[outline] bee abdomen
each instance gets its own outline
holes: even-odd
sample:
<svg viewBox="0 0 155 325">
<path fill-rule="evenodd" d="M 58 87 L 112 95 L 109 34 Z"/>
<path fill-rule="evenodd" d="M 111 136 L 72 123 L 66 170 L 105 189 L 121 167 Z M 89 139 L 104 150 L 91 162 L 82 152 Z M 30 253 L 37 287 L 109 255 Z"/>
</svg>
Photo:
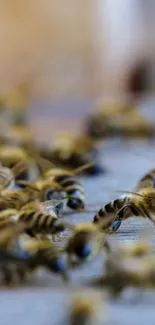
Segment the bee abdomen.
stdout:
<svg viewBox="0 0 155 325">
<path fill-rule="evenodd" d="M 117 213 L 118 210 L 124 205 L 126 198 L 121 198 L 123 199 L 117 199 L 105 205 L 103 209 L 102 207 L 97 213 L 94 218 L 93 222 L 96 223 L 98 222 L 109 215 Z"/>
</svg>

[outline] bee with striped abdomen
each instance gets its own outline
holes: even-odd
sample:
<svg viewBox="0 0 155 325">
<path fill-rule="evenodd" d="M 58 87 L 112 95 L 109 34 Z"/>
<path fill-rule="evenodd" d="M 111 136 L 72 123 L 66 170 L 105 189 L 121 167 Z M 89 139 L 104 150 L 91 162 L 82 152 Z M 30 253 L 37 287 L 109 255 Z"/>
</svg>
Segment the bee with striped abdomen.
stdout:
<svg viewBox="0 0 155 325">
<path fill-rule="evenodd" d="M 60 220 L 58 220 L 57 215 L 54 210 L 54 207 L 50 208 L 50 204 L 51 203 L 47 202 L 47 208 L 49 204 L 50 212 L 50 214 L 47 213 L 42 203 L 37 202 L 35 203 L 28 204 L 21 209 L 18 215 L 18 221 L 22 222 L 26 225 L 26 229 L 27 233 L 31 236 L 41 235 L 44 234 L 44 235 L 53 234 L 64 231 L 65 227 L 64 226 Z"/>
<path fill-rule="evenodd" d="M 72 171 L 64 170 L 66 169 L 56 168 L 52 168 L 46 171 L 44 175 L 46 179 L 51 179 L 57 183 L 58 183 L 62 190 L 63 191 L 67 194 L 68 198 L 68 200 L 67 205 L 72 209 L 78 211 L 83 211 L 85 207 L 85 203 L 84 202 L 85 198 L 84 189 L 77 177 L 77 175 L 81 173 L 82 171 L 86 169 L 91 165 L 94 163 L 90 163 L 92 164 L 85 165 L 76 169 Z"/>
</svg>

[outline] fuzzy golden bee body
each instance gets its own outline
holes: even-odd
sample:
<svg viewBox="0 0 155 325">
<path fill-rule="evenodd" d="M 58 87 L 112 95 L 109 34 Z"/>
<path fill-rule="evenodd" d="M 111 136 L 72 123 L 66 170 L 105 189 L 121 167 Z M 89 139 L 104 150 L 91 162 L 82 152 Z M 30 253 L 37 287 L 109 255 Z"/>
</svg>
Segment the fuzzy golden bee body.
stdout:
<svg viewBox="0 0 155 325">
<path fill-rule="evenodd" d="M 62 276 L 64 280 L 68 280 L 67 270 L 68 272 L 68 263 L 67 254 L 63 251 L 57 248 L 53 241 L 45 237 L 40 239 L 33 238 L 26 241 L 24 241 L 22 248 L 27 252 L 35 259 L 36 265 L 45 267 L 46 268 L 50 271 L 54 273 L 58 274 Z"/>
<path fill-rule="evenodd" d="M 120 104 L 118 105 L 105 105 L 91 116 L 90 117 L 87 123 L 87 134 L 94 139 L 99 139 L 99 138 L 119 136 L 130 137 L 139 137 L 137 138 L 153 137 L 155 134 L 155 126 L 145 119 L 136 109 L 133 104 L 129 104 L 125 105 Z"/>
<path fill-rule="evenodd" d="M 66 247 L 65 250 L 68 254 L 71 262 L 72 264 L 72 258 L 74 262 L 75 258 L 76 259 L 75 263 L 84 262 L 84 261 L 92 259 L 100 253 L 103 248 L 104 248 L 109 251 L 109 244 L 107 240 L 106 235 L 101 232 L 98 226 L 94 225 L 90 223 L 84 223 L 77 225 L 71 225 L 65 222 L 64 221 L 64 226 L 65 224 L 66 228 L 70 228 L 73 231 L 72 235 L 69 239 Z"/>
<path fill-rule="evenodd" d="M 63 135 L 62 137 L 58 137 L 55 141 L 51 150 L 46 150 L 42 152 L 43 157 L 44 157 L 50 160 L 54 163 L 61 166 L 68 168 L 72 168 L 74 169 L 79 167 L 90 163 L 95 160 L 94 164 L 87 169 L 82 172 L 85 173 L 89 175 L 97 175 L 104 172 L 104 168 L 100 165 L 100 163 L 96 161 L 98 153 L 98 144 L 89 137 L 85 136 L 78 136 L 76 137 L 69 134 L 70 135 Z"/>
<path fill-rule="evenodd" d="M 103 307 L 103 302 L 96 294 L 92 294 L 88 292 L 81 292 L 81 293 L 74 297 L 73 296 L 72 302 L 70 306 L 69 317 L 68 324 L 71 325 L 94 325 L 103 324 L 103 321 L 101 321 L 101 303 Z M 102 307 L 102 311 L 103 313 L 103 309 Z"/>
</svg>

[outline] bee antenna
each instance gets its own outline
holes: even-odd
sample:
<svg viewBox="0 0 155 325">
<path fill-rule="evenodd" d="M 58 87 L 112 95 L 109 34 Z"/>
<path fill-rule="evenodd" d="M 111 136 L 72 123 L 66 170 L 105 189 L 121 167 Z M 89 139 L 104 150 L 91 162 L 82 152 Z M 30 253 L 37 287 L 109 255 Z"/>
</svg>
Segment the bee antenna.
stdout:
<svg viewBox="0 0 155 325">
<path fill-rule="evenodd" d="M 117 190 L 116 192 L 122 193 L 126 194 L 125 193 L 129 194 L 133 194 L 141 197 L 144 197 L 144 195 L 138 193 L 133 191 L 123 190 Z"/>
<path fill-rule="evenodd" d="M 85 170 L 90 168 L 91 166 L 95 165 L 96 161 L 91 161 L 93 162 L 90 162 L 81 166 L 82 167 L 79 167 L 73 170 L 74 174 L 74 175 L 78 175 L 79 174 Z"/>
</svg>

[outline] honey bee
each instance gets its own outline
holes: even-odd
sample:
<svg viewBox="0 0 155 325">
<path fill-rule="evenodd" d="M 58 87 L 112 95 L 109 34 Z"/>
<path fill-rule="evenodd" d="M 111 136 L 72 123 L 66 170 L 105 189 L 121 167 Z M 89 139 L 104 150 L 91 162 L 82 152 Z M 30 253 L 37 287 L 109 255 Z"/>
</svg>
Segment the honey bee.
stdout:
<svg viewBox="0 0 155 325">
<path fill-rule="evenodd" d="M 84 223 L 77 225 L 72 225 L 65 222 L 64 223 L 64 227 L 72 229 L 73 233 L 70 239 L 69 239 L 66 247 L 65 250 L 68 254 L 71 265 L 75 260 L 75 264 L 81 262 L 92 259 L 96 256 L 101 252 L 101 249 L 105 248 L 108 252 L 110 248 L 106 235 L 101 231 L 100 231 L 99 227 L 90 223 Z"/>
<path fill-rule="evenodd" d="M 18 87 L 20 88 L 16 89 L 12 92 L 6 95 L 1 96 L 0 101 L 0 117 L 4 119 L 5 121 L 11 125 L 25 125 L 26 123 L 26 119 L 25 108 L 27 104 L 26 96 L 24 95 L 22 87 Z"/>
<path fill-rule="evenodd" d="M 34 159 L 31 159 L 28 154 L 23 148 L 15 146 L 7 145 L 3 146 L 0 146 L 0 161 L 2 165 L 9 168 L 13 168 L 18 163 L 22 163 L 23 165 L 23 169 L 20 171 L 16 169 L 18 172 L 16 178 L 16 180 L 30 180 L 34 179 L 39 176 L 39 169 Z"/>
<path fill-rule="evenodd" d="M 13 248 L 13 244 L 15 240 L 17 240 L 18 236 L 22 234 L 23 233 L 25 229 L 25 225 L 22 223 L 15 224 L 11 223 L 7 225 L 5 225 L 2 229 L 0 226 L 0 285 L 13 285 L 18 284 L 23 281 L 28 273 L 31 271 L 31 264 L 33 265 L 31 257 L 15 252 Z"/>
<path fill-rule="evenodd" d="M 5 189 L 12 189 L 14 188 L 16 184 L 15 185 L 16 177 L 21 173 L 22 173 L 25 168 L 25 166 L 22 161 L 13 166 L 11 169 L 7 167 L 0 166 L 0 189 L 1 191 Z"/>
<path fill-rule="evenodd" d="M 68 197 L 67 206 L 74 210 L 80 211 L 84 211 L 85 206 L 84 199 L 85 201 L 84 189 L 83 187 L 77 178 L 77 175 L 90 166 L 90 164 L 89 164 L 78 168 L 72 171 L 64 170 L 66 169 L 56 168 L 52 168 L 46 171 L 44 175 L 46 179 L 51 179 L 55 182 L 58 183 L 62 190 L 66 193 Z"/>
<path fill-rule="evenodd" d="M 96 161 L 98 153 L 97 147 L 97 143 L 90 138 L 86 136 L 83 136 L 73 137 L 70 135 L 63 135 L 63 136 L 57 139 L 53 145 L 52 149 L 43 148 L 40 152 L 43 157 L 51 161 L 57 165 L 68 168 L 77 168 L 90 163 L 95 160 L 94 164 L 89 166 L 89 168 L 84 170 L 83 172 L 89 175 L 97 175 L 104 172 L 105 170 L 104 169 L 99 162 Z"/>
<path fill-rule="evenodd" d="M 54 210 L 53 205 L 51 207 L 49 202 L 47 203 L 50 209 L 50 213 L 48 214 L 46 208 L 47 210 L 47 206 L 45 209 L 44 205 L 38 202 L 34 202 L 26 205 L 21 209 L 18 215 L 18 220 L 19 222 L 23 222 L 26 226 L 26 231 L 31 237 L 35 237 L 37 235 L 42 234 L 46 235 L 51 234 L 49 235 L 55 234 L 59 232 L 61 232 L 65 230 L 64 226 L 60 220 L 58 220 L 57 215 Z"/>
<path fill-rule="evenodd" d="M 32 188 L 27 186 L 28 187 L 22 190 L 3 190 L 0 194 L 0 204 L 1 210 L 8 209 L 6 208 L 11 208 L 19 210 L 25 205 L 30 202 L 34 201 L 34 200 L 38 199 L 38 194 L 37 190 L 33 189 Z"/>
<path fill-rule="evenodd" d="M 94 218 L 94 223 L 96 224 L 100 222 L 106 217 L 111 214 L 116 216 L 115 220 L 111 226 L 109 218 L 109 225 L 108 223 L 109 230 L 114 232 L 118 230 L 123 220 L 133 216 L 138 216 L 148 218 L 154 223 L 155 219 L 154 210 L 155 202 L 154 204 L 155 199 L 155 195 L 154 180 L 155 170 L 152 170 L 142 177 L 135 188 L 133 192 L 127 191 L 119 191 L 128 194 L 128 196 L 124 196 L 117 199 L 107 204 L 102 208 L 98 211 Z"/>
<path fill-rule="evenodd" d="M 126 105 L 120 105 L 104 106 L 91 117 L 90 118 L 87 123 L 87 134 L 93 138 L 97 139 L 102 138 L 107 136 L 110 137 L 116 136 L 135 137 L 152 137 L 155 133 L 155 129 L 153 125 L 137 112 L 133 105 L 127 103 Z"/>
<path fill-rule="evenodd" d="M 105 268 L 104 275 L 99 278 L 93 282 L 93 285 L 98 285 L 96 286 L 107 288 L 113 296 L 115 298 L 119 297 L 123 290 L 127 288 L 135 288 L 144 289 L 151 288 L 149 289 L 155 288 L 155 261 L 154 254 L 144 254 L 143 257 L 138 255 L 132 252 L 134 254 L 122 254 L 122 250 L 117 249 L 117 251 L 111 252 L 108 256 L 105 264 Z"/>
<path fill-rule="evenodd" d="M 15 126 L 10 126 L 6 124 L 4 129 L 5 130 L 1 129 L 0 134 L 0 140 L 1 144 L 5 145 L 9 145 L 22 147 L 26 149 L 29 145 L 29 147 L 33 146 L 33 137 L 32 132 L 30 128 L 19 125 Z"/>
<path fill-rule="evenodd" d="M 73 297 L 72 302 L 70 308 L 68 324 L 71 325 L 91 325 L 102 324 L 101 319 L 101 299 L 97 294 L 93 295 L 89 292 L 88 293 L 84 292 L 83 294 L 83 292 L 81 293 L 75 297 Z M 103 302 L 102 301 L 102 306 L 103 306 Z M 103 308 L 102 307 L 102 312 L 103 310 Z"/>
<path fill-rule="evenodd" d="M 46 178 L 48 179 L 42 179 L 37 181 L 36 184 L 37 187 L 40 192 L 39 197 L 41 202 L 42 201 L 43 201 L 55 199 L 59 200 L 60 199 L 64 196 L 64 192 L 62 191 L 62 187 L 56 182 L 49 178 L 50 179 Z"/>
<path fill-rule="evenodd" d="M 58 274 L 62 276 L 64 280 L 68 280 L 68 273 L 67 275 L 68 267 L 68 263 L 67 254 L 56 247 L 55 245 L 50 239 L 46 238 L 36 239 L 37 238 L 34 238 L 27 240 L 22 243 L 22 249 L 30 254 L 35 261 L 35 265 L 40 266 L 42 266 L 46 268 L 52 272 Z"/>
</svg>

